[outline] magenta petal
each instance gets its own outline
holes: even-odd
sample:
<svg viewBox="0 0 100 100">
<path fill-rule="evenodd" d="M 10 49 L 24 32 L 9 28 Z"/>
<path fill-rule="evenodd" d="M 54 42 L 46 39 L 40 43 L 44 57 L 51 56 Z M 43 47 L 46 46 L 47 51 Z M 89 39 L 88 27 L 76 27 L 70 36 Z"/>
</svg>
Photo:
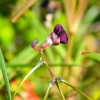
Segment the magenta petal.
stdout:
<svg viewBox="0 0 100 100">
<path fill-rule="evenodd" d="M 60 44 L 60 37 L 59 37 L 53 32 L 51 33 L 50 33 L 47 39 L 47 42 L 53 45 L 57 45 Z"/>
<path fill-rule="evenodd" d="M 62 25 L 58 24 L 54 27 L 54 30 L 55 34 L 59 36 L 61 33 L 60 33 L 63 29 Z"/>
<path fill-rule="evenodd" d="M 68 37 L 66 33 L 62 33 L 60 36 L 60 43 L 62 43 L 67 44 L 68 42 Z"/>
<path fill-rule="evenodd" d="M 64 44 L 68 43 L 68 37 L 65 31 L 62 26 L 63 25 L 57 24 L 54 28 L 54 32 L 60 39 L 60 43 L 64 43 Z"/>
<path fill-rule="evenodd" d="M 53 31 L 52 35 L 53 45 L 57 45 L 60 44 L 60 39 Z"/>
<path fill-rule="evenodd" d="M 53 32 L 49 34 L 48 39 L 47 37 L 47 42 L 53 45 L 57 45 L 61 43 L 65 43 L 64 44 L 68 43 L 68 37 L 65 31 L 62 26 L 63 25 L 57 24 L 54 28 Z"/>
</svg>

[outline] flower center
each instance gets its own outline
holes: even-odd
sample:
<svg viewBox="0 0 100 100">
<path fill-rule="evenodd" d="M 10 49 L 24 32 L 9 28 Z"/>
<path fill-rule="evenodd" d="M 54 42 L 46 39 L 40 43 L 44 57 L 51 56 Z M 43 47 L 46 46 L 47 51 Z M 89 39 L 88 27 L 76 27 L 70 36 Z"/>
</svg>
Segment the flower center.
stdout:
<svg viewBox="0 0 100 100">
<path fill-rule="evenodd" d="M 63 30 L 57 33 L 59 34 L 56 35 L 60 36 L 64 33 L 66 32 Z"/>
</svg>

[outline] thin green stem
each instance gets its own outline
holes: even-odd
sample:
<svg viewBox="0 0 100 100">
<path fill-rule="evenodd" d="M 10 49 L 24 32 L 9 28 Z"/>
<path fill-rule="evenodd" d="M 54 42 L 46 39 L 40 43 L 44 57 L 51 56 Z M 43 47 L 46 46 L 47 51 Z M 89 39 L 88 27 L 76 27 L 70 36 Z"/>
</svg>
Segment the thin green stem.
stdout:
<svg viewBox="0 0 100 100">
<path fill-rule="evenodd" d="M 54 84 L 55 80 L 56 79 L 52 79 L 50 83 L 47 91 L 45 95 L 43 100 L 47 100 L 47 98 L 49 94 L 53 84 Z"/>
<path fill-rule="evenodd" d="M 59 85 L 57 79 L 55 82 L 58 89 L 63 99 L 64 100 L 65 100 L 64 94 L 63 93 Z"/>
<path fill-rule="evenodd" d="M 45 57 L 43 53 L 43 50 L 40 51 L 40 52 L 44 61 L 45 64 L 48 70 L 52 77 L 53 79 L 55 77 L 51 70 L 50 69 L 45 59 Z"/>
<path fill-rule="evenodd" d="M 90 100 L 94 100 L 92 99 L 79 90 L 73 86 L 69 84 L 69 83 L 64 80 L 62 80 L 60 81 L 66 84 L 75 90 L 79 93 L 83 95 L 85 97 Z"/>
<path fill-rule="evenodd" d="M 49 85 L 48 89 L 43 100 L 47 100 L 47 98 L 51 89 L 51 85 Z"/>
</svg>

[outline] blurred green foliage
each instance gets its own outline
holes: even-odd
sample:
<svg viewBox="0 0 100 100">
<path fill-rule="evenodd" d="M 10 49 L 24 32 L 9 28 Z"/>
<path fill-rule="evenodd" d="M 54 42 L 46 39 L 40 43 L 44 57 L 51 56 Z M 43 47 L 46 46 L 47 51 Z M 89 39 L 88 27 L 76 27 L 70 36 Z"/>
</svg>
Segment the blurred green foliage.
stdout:
<svg viewBox="0 0 100 100">
<path fill-rule="evenodd" d="M 0 0 L 0 47 L 3 53 L 6 63 L 8 74 L 9 79 L 11 84 L 12 80 L 17 80 L 16 85 L 17 83 L 15 90 L 14 90 L 11 85 L 11 90 L 12 94 L 13 95 L 18 85 L 27 73 L 36 65 L 39 60 L 41 56 L 39 52 L 36 51 L 31 48 L 31 43 L 34 39 L 38 39 L 39 41 L 39 47 L 45 41 L 46 41 L 47 36 L 52 32 L 55 25 L 57 24 L 61 24 L 65 29 L 68 35 L 70 40 L 70 33 L 68 25 L 68 17 L 66 17 L 66 14 L 63 0 L 58 0 L 58 5 L 60 5 L 59 9 L 54 9 L 54 11 L 50 11 L 46 8 L 42 8 L 41 5 L 42 0 L 41 1 L 37 0 L 31 7 L 27 9 L 21 17 L 16 23 L 11 23 L 11 19 L 14 14 L 26 1 L 27 0 L 14 0 Z M 62 76 L 63 70 L 62 68 L 67 67 L 70 69 L 69 74 L 67 79 L 70 79 L 71 84 L 75 85 L 75 86 L 80 88 L 84 93 L 88 95 L 95 100 L 100 100 L 100 62 L 95 61 L 91 59 L 88 59 L 81 55 L 80 52 L 85 49 L 85 50 L 93 52 L 97 52 L 100 53 L 100 0 L 89 0 L 89 2 L 81 21 L 77 31 L 75 34 L 73 41 L 74 41 L 73 44 L 71 52 L 72 55 L 69 62 L 67 64 L 66 61 L 68 53 L 68 46 L 63 44 L 61 44 L 57 46 L 51 46 L 44 50 L 45 55 L 48 63 L 49 64 L 51 69 L 55 75 L 64 77 Z M 32 74 L 27 80 L 31 82 L 35 85 L 35 89 L 34 90 L 37 95 L 42 99 L 44 96 L 51 78 L 45 66 L 42 66 Z M 3 78 L 1 71 L 0 72 L 0 100 L 7 100 Z M 52 89 L 50 94 L 48 100 L 60 100 L 61 98 L 58 92 L 55 87 Z M 74 92 L 66 86 L 66 90 L 64 93 L 66 99 L 73 97 L 72 93 Z M 48 27 L 45 23 L 44 25 L 46 19 L 45 16 L 49 13 L 47 12 L 51 12 L 53 15 L 53 19 L 47 23 L 50 25 Z M 73 100 L 87 100 L 84 98 L 80 95 L 75 94 L 74 96 L 75 96 Z M 21 91 L 25 91 L 25 89 L 21 88 L 17 95 L 21 95 Z M 43 12 L 44 10 L 46 14 L 42 16 Z M 46 9 L 49 11 L 45 11 Z M 70 46 L 70 42 L 68 43 Z M 50 0 L 51 3 L 52 0 Z M 67 74 L 67 69 L 66 72 Z"/>
</svg>

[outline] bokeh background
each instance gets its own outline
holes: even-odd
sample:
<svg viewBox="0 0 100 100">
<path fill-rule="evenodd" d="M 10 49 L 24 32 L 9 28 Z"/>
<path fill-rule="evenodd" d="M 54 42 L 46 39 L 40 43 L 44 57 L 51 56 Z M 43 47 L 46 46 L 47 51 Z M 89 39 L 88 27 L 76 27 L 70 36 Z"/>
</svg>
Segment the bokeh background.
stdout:
<svg viewBox="0 0 100 100">
<path fill-rule="evenodd" d="M 22 80 L 25 76 L 38 62 L 40 60 L 41 54 L 37 51 L 31 48 L 32 41 L 36 39 L 39 40 L 38 46 L 45 42 L 47 37 L 53 30 L 56 24 L 61 24 L 67 32 L 68 36 L 68 44 L 61 44 L 57 46 L 50 46 L 44 50 L 45 56 L 50 68 L 55 75 L 61 77 L 79 89 L 94 100 L 100 100 L 100 62 L 99 62 L 86 58 L 79 53 L 83 50 L 100 53 L 100 0 L 0 0 L 0 47 L 3 53 L 5 60 L 7 68 L 8 76 L 9 77 L 12 96 L 16 90 Z M 44 65 L 43 65 L 33 73 L 31 74 L 21 87 L 15 97 L 13 97 L 13 100 L 42 100 L 46 92 L 50 82 L 51 77 L 48 71 Z M 60 85 L 65 96 L 67 100 L 86 100 L 86 98 L 79 94 L 69 87 L 61 83 Z M 0 69 L 0 100 L 7 100 L 7 98 L 3 76 Z M 52 88 L 48 98 L 48 100 L 61 100 L 60 94 L 55 84 Z M 17 20 L 17 16 L 22 9 L 19 9 L 25 4 L 26 9 L 23 13 Z M 28 4 L 31 4 L 31 6 L 27 7 Z"/>
</svg>

